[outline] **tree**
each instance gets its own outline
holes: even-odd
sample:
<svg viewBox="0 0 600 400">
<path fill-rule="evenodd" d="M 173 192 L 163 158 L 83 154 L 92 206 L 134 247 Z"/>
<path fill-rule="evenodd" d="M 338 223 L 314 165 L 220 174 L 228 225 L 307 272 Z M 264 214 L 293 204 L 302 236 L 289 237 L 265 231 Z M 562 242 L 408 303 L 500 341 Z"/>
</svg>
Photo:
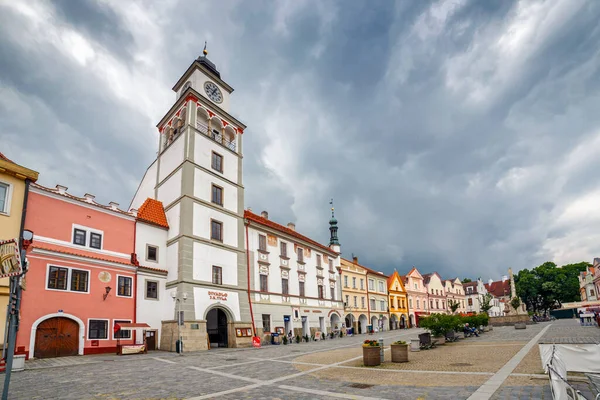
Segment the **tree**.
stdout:
<svg viewBox="0 0 600 400">
<path fill-rule="evenodd" d="M 469 278 L 464 278 L 462 281 L 462 283 L 468 283 L 473 281 Z"/>
<path fill-rule="evenodd" d="M 590 264 L 583 262 L 573 264 L 569 264 L 559 267 L 554 262 L 546 262 L 530 270 L 526 269 L 522 270 L 515 276 L 515 281 L 517 294 L 523 301 L 526 305 L 527 309 L 534 312 L 546 312 L 552 309 L 561 307 L 562 303 L 575 301 L 579 300 L 579 287 L 578 276 L 580 272 L 585 270 Z"/>
<path fill-rule="evenodd" d="M 489 310 L 493 307 L 492 303 L 493 295 L 489 293 L 484 294 L 481 298 L 477 298 L 480 304 L 480 308 L 482 312 L 488 313 Z"/>
<path fill-rule="evenodd" d="M 455 313 L 459 307 L 460 306 L 460 302 L 457 300 L 450 299 L 447 301 L 448 305 L 448 306 L 452 312 L 453 313 Z"/>
</svg>

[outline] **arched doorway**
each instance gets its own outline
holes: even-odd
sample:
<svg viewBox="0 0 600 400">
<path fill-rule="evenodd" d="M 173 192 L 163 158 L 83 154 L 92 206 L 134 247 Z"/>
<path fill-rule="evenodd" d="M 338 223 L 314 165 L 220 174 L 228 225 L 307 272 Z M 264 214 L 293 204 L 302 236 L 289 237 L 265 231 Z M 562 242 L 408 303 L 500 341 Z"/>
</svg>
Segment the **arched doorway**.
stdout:
<svg viewBox="0 0 600 400">
<path fill-rule="evenodd" d="M 330 321 L 331 330 L 333 331 L 337 331 L 341 329 L 341 325 L 340 318 L 338 314 L 334 312 L 334 313 L 331 314 Z"/>
<path fill-rule="evenodd" d="M 400 323 L 400 327 L 401 329 L 405 329 L 406 327 L 406 318 L 404 314 L 402 315 L 401 316 Z"/>
<path fill-rule="evenodd" d="M 398 323 L 397 316 L 394 314 L 392 314 L 390 318 L 390 330 L 393 330 L 398 329 Z"/>
<path fill-rule="evenodd" d="M 367 317 L 363 314 L 362 313 L 359 317 L 358 322 L 358 333 L 367 333 L 367 329 L 368 321 Z"/>
<path fill-rule="evenodd" d="M 38 325 L 36 331 L 34 353 L 34 357 L 39 358 L 44 358 L 79 355 L 79 325 L 76 321 L 63 317 L 53 317 L 45 320 Z"/>
<path fill-rule="evenodd" d="M 217 307 L 212 309 L 207 313 L 206 320 L 207 333 L 208 335 L 211 348 L 218 347 L 228 347 L 228 320 L 227 313 L 222 309 Z"/>
<path fill-rule="evenodd" d="M 380 331 L 384 331 L 388 329 L 389 329 L 389 322 L 388 318 L 384 316 L 380 322 Z"/>
<path fill-rule="evenodd" d="M 409 317 L 410 323 L 410 327 L 415 327 L 415 323 L 414 316 L 412 313 Z"/>
</svg>

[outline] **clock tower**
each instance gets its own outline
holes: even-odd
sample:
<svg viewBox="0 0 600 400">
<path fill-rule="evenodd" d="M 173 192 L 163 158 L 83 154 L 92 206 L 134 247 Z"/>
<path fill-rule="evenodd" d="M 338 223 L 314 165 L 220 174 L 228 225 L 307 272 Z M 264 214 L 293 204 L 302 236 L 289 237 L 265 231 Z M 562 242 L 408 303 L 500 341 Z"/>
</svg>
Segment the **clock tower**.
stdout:
<svg viewBox="0 0 600 400">
<path fill-rule="evenodd" d="M 242 141 L 245 125 L 229 114 L 230 98 L 233 88 L 223 80 L 215 64 L 208 60 L 206 47 L 202 55 L 193 62 L 173 87 L 176 97 L 174 104 L 157 125 L 159 138 L 157 158 L 148 169 L 132 202 L 132 208 L 137 208 L 148 196 L 163 202 L 169 226 L 166 248 L 168 272 L 165 295 L 159 297 L 160 306 L 156 310 L 162 314 L 160 349 L 174 349 L 178 336 L 182 337 L 185 351 L 200 350 L 210 347 L 242 347 L 251 345 L 252 324 L 249 302 L 244 230 L 244 189 L 242 179 Z M 177 326 L 177 316 L 183 317 L 183 325 Z"/>
</svg>

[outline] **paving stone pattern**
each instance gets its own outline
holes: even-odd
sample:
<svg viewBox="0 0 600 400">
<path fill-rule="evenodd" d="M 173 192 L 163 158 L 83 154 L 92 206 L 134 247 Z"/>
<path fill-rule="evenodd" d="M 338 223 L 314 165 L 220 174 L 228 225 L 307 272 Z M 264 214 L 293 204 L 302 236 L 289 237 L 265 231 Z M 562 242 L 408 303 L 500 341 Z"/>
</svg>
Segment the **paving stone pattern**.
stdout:
<svg viewBox="0 0 600 400">
<path fill-rule="evenodd" d="M 461 371 L 460 366 L 444 375 L 431 371 L 384 371 L 379 369 L 349 368 L 343 366 L 356 364 L 353 358 L 360 357 L 360 344 L 365 338 L 376 339 L 383 336 L 386 344 L 398 339 L 405 340 L 417 337 L 421 330 L 414 329 L 381 333 L 373 336 L 362 335 L 313 343 L 275 346 L 267 346 L 261 349 L 217 349 L 206 352 L 186 353 L 182 356 L 173 353 L 155 352 L 145 355 L 117 356 L 111 355 L 76 357 L 28 361 L 24 372 L 13 374 L 9 399 L 57 399 L 100 400 L 131 399 L 200 400 L 206 398 L 239 399 L 326 399 L 352 398 L 358 400 L 379 399 L 467 399 L 486 380 L 495 373 L 499 365 L 491 363 L 489 374 L 477 375 L 473 372 Z M 524 345 L 537 335 L 548 323 L 528 326 L 526 330 L 515 330 L 511 327 L 498 328 L 477 338 L 465 339 L 461 346 L 470 346 L 493 357 L 494 353 Z M 531 384 L 523 377 L 510 377 L 491 398 L 496 399 L 551 399 L 548 384 Z M 549 340 L 579 340 L 586 337 L 600 337 L 600 332 L 581 327 L 574 321 L 556 321 L 543 338 Z M 429 351 L 441 358 L 447 352 L 449 357 L 456 357 L 456 353 L 435 349 Z M 589 385 L 582 383 L 574 385 L 593 398 Z"/>
</svg>

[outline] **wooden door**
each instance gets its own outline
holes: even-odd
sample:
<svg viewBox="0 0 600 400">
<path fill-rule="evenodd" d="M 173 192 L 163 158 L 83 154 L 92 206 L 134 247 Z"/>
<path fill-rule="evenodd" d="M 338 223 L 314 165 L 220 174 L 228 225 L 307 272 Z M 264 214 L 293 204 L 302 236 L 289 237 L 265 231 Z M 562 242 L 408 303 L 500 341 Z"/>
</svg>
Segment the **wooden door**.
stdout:
<svg viewBox="0 0 600 400">
<path fill-rule="evenodd" d="M 147 349 L 150 350 L 156 350 L 156 331 L 146 331 L 146 341 Z"/>
<path fill-rule="evenodd" d="M 56 317 L 45 320 L 37 326 L 34 353 L 35 358 L 45 358 L 77 355 L 79 346 L 79 327 L 78 323 L 70 319 L 61 317 Z"/>
</svg>

